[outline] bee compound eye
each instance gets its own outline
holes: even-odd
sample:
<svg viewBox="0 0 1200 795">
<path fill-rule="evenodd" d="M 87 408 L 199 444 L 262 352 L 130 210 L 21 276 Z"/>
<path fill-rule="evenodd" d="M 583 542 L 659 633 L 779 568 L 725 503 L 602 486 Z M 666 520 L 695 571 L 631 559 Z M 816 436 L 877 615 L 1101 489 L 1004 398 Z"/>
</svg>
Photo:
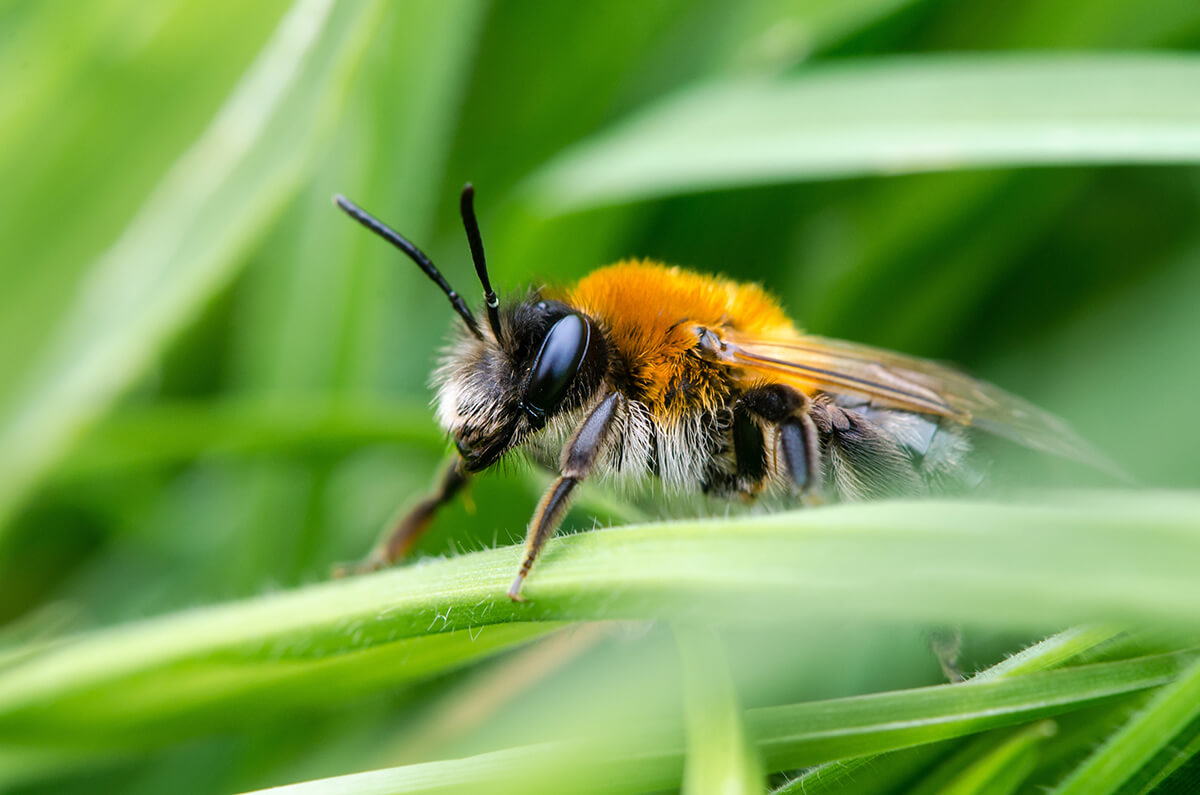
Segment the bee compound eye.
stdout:
<svg viewBox="0 0 1200 795">
<path fill-rule="evenodd" d="M 591 338 L 590 323 L 578 314 L 568 314 L 554 324 L 543 341 L 532 367 L 532 373 L 523 403 L 528 407 L 541 414 L 553 411 L 561 400 L 585 357 Z"/>
</svg>

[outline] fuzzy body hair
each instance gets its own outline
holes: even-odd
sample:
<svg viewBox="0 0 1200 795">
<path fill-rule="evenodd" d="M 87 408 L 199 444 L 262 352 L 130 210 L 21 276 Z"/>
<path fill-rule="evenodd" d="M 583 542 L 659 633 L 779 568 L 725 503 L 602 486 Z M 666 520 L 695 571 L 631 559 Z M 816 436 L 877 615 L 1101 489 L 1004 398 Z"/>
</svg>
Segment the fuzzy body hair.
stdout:
<svg viewBox="0 0 1200 795">
<path fill-rule="evenodd" d="M 749 499 L 788 492 L 792 486 L 784 466 L 778 429 L 771 423 L 753 420 L 761 434 L 765 468 L 749 474 L 737 461 L 731 431 L 742 394 L 772 380 L 722 364 L 705 355 L 698 335 L 733 330 L 787 337 L 797 333 L 777 302 L 758 287 L 649 263 L 631 262 L 599 269 L 568 290 L 530 293 L 504 316 L 504 346 L 486 331 L 483 341 L 462 332 L 446 351 L 434 376 L 438 422 L 464 449 L 496 438 L 505 451 L 522 449 L 536 462 L 555 470 L 573 433 L 608 391 L 619 391 L 624 398 L 612 419 L 612 432 L 595 459 L 592 477 L 629 488 L 655 481 L 671 493 L 704 492 L 718 497 Z M 842 499 L 918 493 L 959 479 L 970 446 L 964 428 L 950 421 L 812 390 L 812 413 L 821 436 L 821 461 L 827 494 Z M 602 333 L 609 356 L 603 373 L 537 429 L 519 410 L 519 396 L 527 379 L 533 339 L 543 337 L 556 305 L 587 313 Z M 537 311 L 552 313 L 540 322 Z"/>
<path fill-rule="evenodd" d="M 491 286 L 474 206 L 474 188 L 468 183 L 460 196 L 460 208 L 477 276 L 483 288 L 487 325 L 482 325 L 428 257 L 410 241 L 340 194 L 334 201 L 350 217 L 403 252 L 442 290 L 463 323 L 434 373 L 437 418 L 458 449 L 432 493 L 414 506 L 357 570 L 371 570 L 404 557 L 430 525 L 436 511 L 455 497 L 472 477 L 520 451 L 557 472 L 530 517 L 522 560 L 507 595 L 516 602 L 538 555 L 563 520 L 577 485 L 593 477 L 628 486 L 658 482 L 668 494 L 696 494 L 751 502 L 774 494 L 811 501 L 914 494 L 978 480 L 967 464 L 969 427 L 1086 463 L 1104 460 L 1058 419 L 1015 396 L 938 363 L 864 345 L 799 332 L 776 300 L 758 286 L 645 261 L 624 261 L 594 271 L 571 287 L 537 290 L 502 305 Z"/>
</svg>

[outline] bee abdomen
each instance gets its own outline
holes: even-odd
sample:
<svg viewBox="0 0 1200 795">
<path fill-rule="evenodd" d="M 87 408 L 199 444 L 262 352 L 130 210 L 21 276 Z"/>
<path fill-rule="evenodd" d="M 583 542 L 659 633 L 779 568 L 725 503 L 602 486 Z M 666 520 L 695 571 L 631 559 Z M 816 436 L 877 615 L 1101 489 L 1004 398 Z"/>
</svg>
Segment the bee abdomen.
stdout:
<svg viewBox="0 0 1200 795">
<path fill-rule="evenodd" d="M 909 496 L 974 487 L 983 477 L 968 461 L 971 447 L 965 427 L 950 419 L 872 405 L 868 401 L 840 398 L 833 402 L 817 403 L 814 417 L 822 436 L 823 456 L 836 497 L 849 500 L 888 496 Z"/>
<path fill-rule="evenodd" d="M 898 439 L 879 424 L 868 419 L 863 413 L 824 402 L 814 402 L 811 413 L 820 437 L 826 488 L 839 500 L 857 500 L 920 493 L 923 489 L 913 459 L 906 453 Z"/>
</svg>

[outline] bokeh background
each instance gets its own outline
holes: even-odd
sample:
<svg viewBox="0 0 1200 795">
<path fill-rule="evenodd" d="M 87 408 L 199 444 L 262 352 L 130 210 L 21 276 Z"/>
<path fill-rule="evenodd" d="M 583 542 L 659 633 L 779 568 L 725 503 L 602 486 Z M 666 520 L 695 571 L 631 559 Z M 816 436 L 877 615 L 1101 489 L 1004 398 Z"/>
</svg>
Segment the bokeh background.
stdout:
<svg viewBox="0 0 1200 795">
<path fill-rule="evenodd" d="M 448 450 L 428 411 L 428 374 L 453 317 L 441 296 L 411 264 L 332 209 L 330 195 L 342 191 L 420 243 L 464 295 L 476 292 L 457 212 L 458 189 L 473 181 L 493 280 L 505 290 L 575 279 L 600 263 L 642 255 L 765 284 L 806 329 L 954 362 L 1064 416 L 1145 486 L 1199 486 L 1200 174 L 1198 170 L 1200 6 L 1190 0 L 811 0 L 544 2 L 162 2 L 16 3 L 0 4 L 0 540 L 0 642 L 15 659 L 35 640 L 324 580 L 333 562 L 359 557 L 399 505 L 427 488 Z M 585 716 L 671 636 L 651 629 L 574 642 L 522 708 L 454 725 L 447 703 L 469 703 L 478 669 L 444 673 L 417 686 L 378 686 L 343 705 L 245 716 L 246 727 L 198 725 L 93 763 L 83 754 L 24 749 L 10 736 L 0 760 L 0 784 L 40 792 L 226 792 L 482 750 L 528 736 L 555 702 Z M 916 628 L 871 632 L 843 628 L 822 646 L 845 653 L 800 657 L 808 684 L 762 685 L 749 658 L 738 668 L 761 700 L 845 694 L 938 681 Z M 821 150 L 823 113 L 873 129 L 862 160 L 826 172 L 800 155 L 773 171 L 745 166 L 736 127 L 772 101 L 708 86 L 792 84 L 833 79 L 807 99 L 794 129 Z M 1088 129 L 1039 150 L 1005 114 L 1038 91 L 1043 66 L 1074 57 L 1089 62 L 1061 102 L 1129 110 L 1127 121 L 1183 125 L 1178 149 L 1135 143 L 1089 156 Z M 543 476 L 519 468 L 486 479 L 440 517 L 418 553 L 448 555 L 519 539 Z M 1018 152 L 907 159 L 878 146 L 913 113 L 949 129 L 962 122 L 954 78 L 982 65 L 973 128 Z M 566 524 L 581 529 L 627 516 L 598 491 Z M 635 694 L 669 692 L 674 673 L 643 665 Z M 973 660 L 995 660 L 1015 639 L 986 636 L 967 649 Z M 645 167 L 666 140 L 685 163 L 674 172 Z M 1146 80 L 1107 79 L 1120 59 L 1153 67 Z"/>
</svg>

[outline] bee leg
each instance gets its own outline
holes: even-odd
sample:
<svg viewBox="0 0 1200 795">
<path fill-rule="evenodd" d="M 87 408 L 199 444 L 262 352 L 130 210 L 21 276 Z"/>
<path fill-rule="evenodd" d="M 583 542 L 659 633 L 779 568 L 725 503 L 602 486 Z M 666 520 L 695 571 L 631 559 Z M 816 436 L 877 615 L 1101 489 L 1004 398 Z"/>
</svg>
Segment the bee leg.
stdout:
<svg viewBox="0 0 1200 795">
<path fill-rule="evenodd" d="M 928 631 L 927 635 L 931 649 L 936 656 L 944 676 L 952 683 L 962 682 L 966 678 L 959 664 L 959 659 L 962 647 L 963 636 L 961 627 L 940 627 Z"/>
<path fill-rule="evenodd" d="M 541 549 L 557 528 L 569 504 L 569 497 L 575 486 L 591 472 L 597 457 L 612 428 L 613 422 L 622 401 L 620 393 L 613 392 L 603 399 L 578 428 L 564 449 L 560 468 L 561 474 L 541 499 L 529 524 L 525 545 L 525 553 L 518 572 L 506 595 L 515 601 L 524 601 L 520 594 L 521 587 Z"/>
<path fill-rule="evenodd" d="M 335 578 L 374 571 L 391 565 L 408 554 L 419 539 L 429 528 L 438 509 L 453 499 L 468 482 L 468 475 L 463 471 L 461 459 L 457 458 L 444 470 L 437 490 L 408 511 L 381 542 L 361 562 L 336 565 L 332 574 Z"/>
<path fill-rule="evenodd" d="M 794 488 L 803 496 L 819 495 L 821 477 L 819 453 L 819 438 L 816 427 L 808 413 L 804 413 L 787 419 L 779 424 L 779 441 L 784 460 Z"/>
<path fill-rule="evenodd" d="M 800 495 L 812 498 L 820 493 L 821 482 L 820 439 L 817 427 L 810 415 L 812 401 L 800 391 L 781 384 L 768 384 L 748 391 L 741 397 L 741 406 L 767 422 L 778 425 L 780 450 L 792 485 Z"/>
<path fill-rule="evenodd" d="M 736 475 L 736 486 L 739 491 L 748 496 L 753 496 L 764 487 L 768 477 L 767 458 L 762 428 L 745 408 L 740 406 L 734 409 L 731 429 Z"/>
</svg>

